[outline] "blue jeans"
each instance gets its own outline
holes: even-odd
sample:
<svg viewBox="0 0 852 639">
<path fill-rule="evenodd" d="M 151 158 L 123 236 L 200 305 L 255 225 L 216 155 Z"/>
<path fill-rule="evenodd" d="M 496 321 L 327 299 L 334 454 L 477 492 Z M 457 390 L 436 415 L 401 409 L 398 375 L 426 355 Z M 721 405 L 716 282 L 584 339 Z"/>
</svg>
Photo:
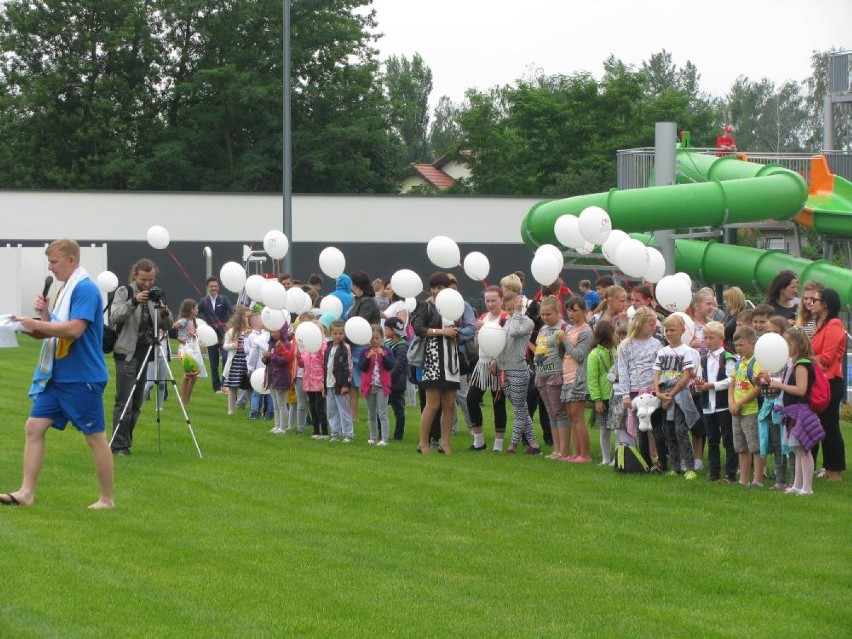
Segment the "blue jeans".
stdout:
<svg viewBox="0 0 852 639">
<path fill-rule="evenodd" d="M 249 418 L 252 419 L 258 418 L 262 412 L 267 419 L 272 419 L 274 416 L 274 407 L 272 402 L 268 395 L 262 394 L 256 391 L 252 391 L 250 402 L 250 409 Z"/>
</svg>

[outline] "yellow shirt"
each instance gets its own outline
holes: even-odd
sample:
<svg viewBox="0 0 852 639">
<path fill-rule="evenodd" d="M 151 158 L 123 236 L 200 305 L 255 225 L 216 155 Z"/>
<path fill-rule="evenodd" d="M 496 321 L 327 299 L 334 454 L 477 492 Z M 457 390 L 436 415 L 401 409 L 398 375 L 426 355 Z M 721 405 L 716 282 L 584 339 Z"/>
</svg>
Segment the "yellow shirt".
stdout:
<svg viewBox="0 0 852 639">
<path fill-rule="evenodd" d="M 734 400 L 739 404 L 743 398 L 755 387 L 749 380 L 748 371 L 749 365 L 754 359 L 754 355 L 746 360 L 740 360 L 737 365 L 734 372 L 731 383 L 733 388 Z M 739 414 L 744 416 L 748 415 L 757 414 L 759 410 L 757 395 L 743 405 Z M 763 370 L 755 360 L 752 369 L 751 378 L 755 379 L 759 373 Z"/>
</svg>

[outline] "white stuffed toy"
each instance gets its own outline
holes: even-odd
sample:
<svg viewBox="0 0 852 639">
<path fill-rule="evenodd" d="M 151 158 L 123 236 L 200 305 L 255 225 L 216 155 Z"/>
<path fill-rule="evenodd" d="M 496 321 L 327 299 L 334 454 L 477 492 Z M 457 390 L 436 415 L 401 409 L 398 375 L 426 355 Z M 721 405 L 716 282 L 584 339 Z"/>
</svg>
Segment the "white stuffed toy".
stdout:
<svg viewBox="0 0 852 639">
<path fill-rule="evenodd" d="M 647 432 L 652 430 L 651 419 L 652 414 L 661 404 L 659 399 L 652 394 L 648 393 L 642 393 L 632 400 L 633 407 L 639 420 L 639 430 L 643 432 Z"/>
</svg>

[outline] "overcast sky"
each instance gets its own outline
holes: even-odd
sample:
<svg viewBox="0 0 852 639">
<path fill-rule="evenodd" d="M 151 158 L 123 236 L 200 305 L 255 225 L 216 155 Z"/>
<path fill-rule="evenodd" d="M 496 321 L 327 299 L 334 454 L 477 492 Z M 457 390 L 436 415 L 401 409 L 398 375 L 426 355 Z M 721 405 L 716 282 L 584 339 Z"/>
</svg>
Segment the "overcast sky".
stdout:
<svg viewBox="0 0 852 639">
<path fill-rule="evenodd" d="M 433 72 L 432 105 L 442 94 L 461 102 L 466 89 L 510 84 L 536 67 L 548 74 L 588 71 L 600 78 L 603 61 L 610 54 L 637 66 L 655 52 L 665 48 L 679 67 L 690 60 L 699 68 L 701 90 L 723 97 L 739 74 L 757 80 L 766 77 L 779 84 L 789 79 L 799 81 L 810 75 L 810 52 L 831 47 L 852 48 L 852 0 L 712 0 L 707 2 L 659 0 L 374 0 L 379 32 L 385 34 L 378 42 L 381 57 L 419 53 Z"/>
</svg>

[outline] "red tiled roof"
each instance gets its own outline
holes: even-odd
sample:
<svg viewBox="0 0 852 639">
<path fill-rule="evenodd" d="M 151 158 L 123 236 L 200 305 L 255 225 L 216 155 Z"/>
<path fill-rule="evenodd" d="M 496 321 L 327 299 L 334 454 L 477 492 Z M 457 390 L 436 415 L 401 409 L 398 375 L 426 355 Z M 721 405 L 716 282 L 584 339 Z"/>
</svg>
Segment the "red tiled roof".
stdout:
<svg viewBox="0 0 852 639">
<path fill-rule="evenodd" d="M 430 164 L 414 164 L 413 166 L 419 175 L 429 183 L 439 189 L 446 189 L 452 186 L 455 182 L 453 178 L 443 171 Z"/>
</svg>

